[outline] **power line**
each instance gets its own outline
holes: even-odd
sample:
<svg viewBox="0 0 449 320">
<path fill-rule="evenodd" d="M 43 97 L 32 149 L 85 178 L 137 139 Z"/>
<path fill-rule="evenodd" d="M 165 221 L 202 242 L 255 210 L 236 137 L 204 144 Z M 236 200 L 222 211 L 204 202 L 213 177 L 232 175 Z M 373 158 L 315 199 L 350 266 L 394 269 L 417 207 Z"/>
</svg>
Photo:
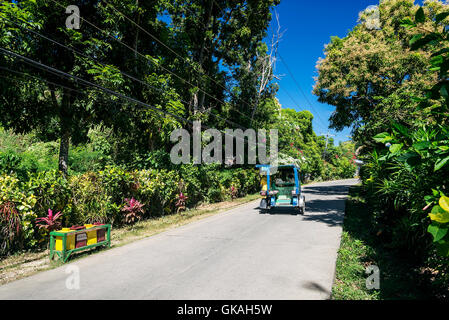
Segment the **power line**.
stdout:
<svg viewBox="0 0 449 320">
<path fill-rule="evenodd" d="M 20 75 L 37 80 L 38 81 L 42 82 L 71 91 L 75 92 L 88 98 L 92 98 L 91 97 L 88 93 L 69 87 L 65 86 L 61 84 L 57 83 L 38 77 L 26 73 L 13 70 L 4 67 L 0 67 L 1 70 L 3 70 Z M 109 100 L 111 99 L 105 99 L 100 97 L 96 97 L 96 100 L 97 99 L 104 102 L 109 103 L 119 104 L 119 101 Z M 19 80 L 0 75 L 1 77 L 14 81 L 18 82 Z"/>
<path fill-rule="evenodd" d="M 20 28 L 30 32 L 51 42 L 71 51 L 87 59 L 90 59 L 99 64 L 103 66 L 108 66 L 108 65 L 91 56 L 87 55 L 80 51 L 72 47 L 63 44 L 40 33 L 30 29 L 26 28 L 15 22 L 3 17 L 0 17 L 1 18 L 8 21 L 8 22 L 12 23 Z M 160 88 L 155 87 L 121 70 L 117 69 L 122 75 L 130 79 L 138 82 L 150 88 L 158 91 L 165 94 L 167 92 Z M 212 113 L 212 109 L 206 112 L 206 113 L 237 127 L 244 128 L 244 127 L 234 122 L 224 118 Z M 189 103 L 179 97 L 177 99 L 187 105 Z"/>
<path fill-rule="evenodd" d="M 213 96 L 204 90 L 193 84 L 187 80 L 183 78 L 174 72 L 166 68 L 152 60 L 147 57 L 138 51 L 128 45 L 124 43 L 116 37 L 112 36 L 104 30 L 82 17 L 75 13 L 76 16 L 87 23 L 103 33 L 110 38 L 119 43 L 140 56 L 154 64 L 158 67 L 174 76 L 183 82 L 189 85 L 193 88 L 196 88 L 203 93 L 211 98 L 224 105 L 226 105 L 226 103 L 219 99 Z M 56 0 L 50 0 L 59 6 L 65 9 L 65 7 Z M 236 109 L 235 111 L 239 112 Z"/>
<path fill-rule="evenodd" d="M 234 97 L 243 102 L 251 108 L 252 108 L 251 104 L 242 98 L 237 96 L 230 90 L 201 70 L 196 70 L 195 61 L 188 59 L 184 56 L 181 55 L 174 50 L 154 35 L 148 31 L 126 15 L 124 14 L 114 6 L 107 1 L 106 0 L 102 0 L 106 5 L 111 7 L 115 11 L 127 20 L 133 24 L 153 39 L 174 54 L 192 66 L 195 70 L 197 72 L 204 76 L 223 89 Z M 218 7 L 218 5 L 214 0 L 214 2 Z M 207 26 L 203 24 L 204 27 L 207 28 Z M 220 101 L 223 103 L 225 102 Z"/>
<path fill-rule="evenodd" d="M 4 48 L 0 46 L 0 51 L 7 55 L 20 59 L 26 63 L 32 65 L 50 73 L 58 75 L 62 77 L 67 78 L 78 81 L 88 86 L 96 88 L 96 89 L 110 94 L 122 99 L 127 100 L 134 104 L 149 108 L 153 110 L 176 118 L 180 120 L 194 124 L 194 121 L 187 119 L 169 112 L 150 105 L 134 98 L 130 97 L 104 87 L 100 85 L 96 84 L 84 79 L 49 66 L 11 51 Z M 216 129 L 221 133 L 243 141 L 245 144 L 246 140 L 245 139 Z M 202 124 L 201 123 L 201 127 L 208 129 L 212 129 Z M 257 146 L 261 146 L 260 143 L 256 143 Z"/>
<path fill-rule="evenodd" d="M 328 127 L 327 126 L 320 116 L 316 109 L 314 108 L 312 103 L 310 102 L 302 88 L 297 81 L 294 75 L 288 66 L 284 58 L 279 54 L 279 56 L 281 59 L 282 63 L 283 63 L 294 82 L 297 87 L 305 99 L 306 101 L 315 113 L 320 122 L 322 123 L 324 127 Z"/>
<path fill-rule="evenodd" d="M 41 63 L 6 49 L 0 46 L 0 51 L 4 52 L 7 55 L 20 59 L 28 64 L 34 65 L 39 68 L 61 76 L 62 77 L 78 81 L 84 84 L 115 96 L 132 102 L 139 105 L 147 107 L 155 111 L 163 113 L 184 121 L 191 121 L 167 111 L 158 108 L 145 103 L 133 98 L 114 91 L 102 86 L 76 76 L 54 68 Z"/>
</svg>

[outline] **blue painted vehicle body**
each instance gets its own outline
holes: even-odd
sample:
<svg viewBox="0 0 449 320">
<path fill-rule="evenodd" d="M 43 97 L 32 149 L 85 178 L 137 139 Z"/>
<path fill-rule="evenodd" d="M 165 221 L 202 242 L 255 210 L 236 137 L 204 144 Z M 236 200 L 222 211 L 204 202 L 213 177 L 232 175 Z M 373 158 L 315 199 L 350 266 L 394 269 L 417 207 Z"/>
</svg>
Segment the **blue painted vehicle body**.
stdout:
<svg viewBox="0 0 449 320">
<path fill-rule="evenodd" d="M 261 190 L 260 194 L 262 198 L 259 206 L 262 211 L 266 211 L 276 207 L 293 207 L 303 214 L 305 210 L 305 197 L 302 195 L 300 178 L 300 168 L 294 165 L 282 165 L 277 167 L 275 171 L 271 165 L 257 165 L 256 168 L 259 168 L 261 176 Z"/>
</svg>

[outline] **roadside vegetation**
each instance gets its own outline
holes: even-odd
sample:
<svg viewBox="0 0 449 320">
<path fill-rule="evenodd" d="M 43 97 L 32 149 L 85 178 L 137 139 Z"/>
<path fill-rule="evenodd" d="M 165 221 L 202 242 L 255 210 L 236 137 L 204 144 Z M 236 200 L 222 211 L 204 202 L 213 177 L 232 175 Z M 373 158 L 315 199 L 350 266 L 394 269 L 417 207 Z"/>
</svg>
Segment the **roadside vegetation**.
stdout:
<svg viewBox="0 0 449 320">
<path fill-rule="evenodd" d="M 360 197 L 365 209 L 357 219 L 365 219 L 365 231 L 353 230 L 353 203 L 349 203 L 349 216 L 345 222 L 346 232 L 343 239 L 341 255 L 349 254 L 348 258 L 360 273 L 348 273 L 349 280 L 354 277 L 354 296 L 385 298 L 416 298 L 422 296 L 406 286 L 398 285 L 405 293 L 390 291 L 386 287 L 378 293 L 366 293 L 362 287 L 361 273 L 365 266 L 360 263 L 372 260 L 380 264 L 384 256 L 397 263 L 397 271 L 392 271 L 395 276 L 401 273 L 411 274 L 407 281 L 416 284 L 427 283 L 430 287 L 421 293 L 446 300 L 449 286 L 449 121 L 449 54 L 448 45 L 449 5 L 437 0 L 426 0 L 421 7 L 412 0 L 383 0 L 378 6 L 369 8 L 360 14 L 359 24 L 343 38 L 333 37 L 325 52 L 326 56 L 318 64 L 319 74 L 314 91 L 321 101 L 336 106 L 336 111 L 331 118 L 331 127 L 338 129 L 348 126 L 352 127 L 359 158 L 365 162 L 361 172 L 362 186 Z M 336 283 L 335 296 L 341 298 L 353 296 L 348 286 Z M 340 277 L 347 273 L 345 267 L 340 265 Z M 390 271 L 388 265 L 384 268 L 388 279 Z"/>
<path fill-rule="evenodd" d="M 444 298 L 448 293 L 443 291 L 434 276 L 435 270 L 421 266 L 414 261 L 406 254 L 390 246 L 383 241 L 381 232 L 377 229 L 373 216 L 373 211 L 367 203 L 362 186 L 355 186 L 350 189 L 349 197 L 346 203 L 346 208 L 343 231 L 336 266 L 336 274 L 332 291 L 332 299 L 337 300 L 389 300 L 430 299 L 434 297 Z M 367 266 L 378 266 L 380 274 L 380 289 L 367 289 L 366 280 L 370 276 L 366 272 Z"/>
</svg>

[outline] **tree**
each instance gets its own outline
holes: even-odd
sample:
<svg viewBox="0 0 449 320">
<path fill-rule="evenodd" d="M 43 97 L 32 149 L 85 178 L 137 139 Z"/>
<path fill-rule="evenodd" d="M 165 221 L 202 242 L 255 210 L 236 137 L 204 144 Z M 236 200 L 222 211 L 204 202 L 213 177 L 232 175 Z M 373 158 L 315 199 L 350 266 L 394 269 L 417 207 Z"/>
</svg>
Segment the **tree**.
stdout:
<svg viewBox="0 0 449 320">
<path fill-rule="evenodd" d="M 19 132 L 27 132 L 36 129 L 41 135 L 50 139 L 56 137 L 60 138 L 59 165 L 60 170 L 66 174 L 68 169 L 68 162 L 69 144 L 71 139 L 75 142 L 83 140 L 86 136 L 89 125 L 95 118 L 95 113 L 101 113 L 107 105 L 103 103 L 98 106 L 92 103 L 93 90 L 86 90 L 84 95 L 79 94 L 80 90 L 85 90 L 83 85 L 66 77 L 62 77 L 44 67 L 24 63 L 20 58 L 6 55 L 0 57 L 2 66 L 17 72 L 10 75 L 10 80 L 1 83 L 2 95 L 4 99 L 1 116 L 1 121 L 4 126 Z M 90 38 L 91 34 L 82 34 L 75 30 L 65 28 L 65 9 L 57 10 L 47 1 L 25 1 L 17 1 L 3 2 L 1 7 L 0 14 L 2 25 L 0 39 L 2 47 L 36 61 L 46 66 L 87 79 L 93 79 L 92 70 L 100 67 L 91 61 L 87 61 L 60 45 L 72 46 L 84 52 L 88 52 L 101 56 L 101 52 L 105 46 L 104 41 L 94 38 Z M 80 7 L 85 13 L 85 17 L 91 19 L 98 18 L 93 6 L 94 2 L 85 2 Z M 42 34 L 49 36 L 62 45 L 42 39 L 36 34 L 27 30 L 38 30 Z M 67 0 L 63 5 L 69 6 Z"/>
<path fill-rule="evenodd" d="M 43 140 L 60 140 L 59 169 L 67 175 L 69 146 L 86 141 L 89 128 L 100 124 L 113 129 L 116 161 L 129 163 L 137 156 L 169 150 L 169 134 L 173 129 L 188 124 L 189 120 L 200 119 L 207 125 L 222 128 L 228 124 L 223 119 L 247 126 L 257 97 L 261 105 L 269 106 L 276 90 L 269 73 L 260 81 L 259 68 L 255 68 L 246 73 L 247 66 L 266 54 L 267 48 L 263 42 L 271 17 L 270 10 L 279 0 L 249 1 L 219 1 L 153 0 L 149 1 L 129 0 L 80 1 L 52 0 L 37 1 L 30 0 L 2 1 L 0 13 L 0 43 L 5 50 L 0 56 L 2 75 L 8 79 L 1 82 L 2 101 L 1 124 L 18 132 L 36 132 Z M 65 28 L 66 8 L 70 4 L 80 8 L 81 28 L 77 30 Z M 38 62 L 40 66 L 24 63 L 23 59 L 9 51 Z M 70 75 L 63 76 L 48 68 L 53 68 Z M 155 108 L 175 115 L 175 117 L 159 112 Z M 265 89 L 257 91 L 262 81 Z M 108 94 L 96 85 L 108 89 Z M 145 107 L 135 101 L 151 106 Z"/>
<path fill-rule="evenodd" d="M 359 24 L 343 38 L 333 37 L 330 43 L 326 46 L 324 59 L 319 60 L 317 67 L 318 72 L 314 92 L 319 98 L 320 102 L 327 103 L 337 108 L 330 119 L 332 128 L 340 130 L 346 127 L 352 127 L 355 132 L 356 139 L 362 142 L 369 141 L 372 136 L 386 129 L 392 120 L 411 124 L 411 118 L 418 119 L 422 116 L 415 108 L 417 103 L 413 97 L 419 93 L 423 88 L 428 88 L 435 79 L 435 75 L 428 73 L 427 61 L 430 54 L 424 50 L 412 51 L 408 39 L 420 32 L 415 29 L 406 29 L 401 26 L 403 20 L 412 18 L 417 10 L 413 0 L 383 0 L 377 7 L 379 19 L 378 23 L 373 24 L 372 19 L 376 11 L 371 7 L 366 11 L 360 14 Z M 438 1 L 425 1 L 425 9 L 434 14 L 440 12 L 447 6 Z M 425 28 L 434 28 L 433 24 L 427 24 Z"/>
<path fill-rule="evenodd" d="M 24 0 L 3 2 L 0 13 L 2 28 L 0 39 L 2 47 L 45 65 L 141 101 L 148 102 L 160 109 L 179 113 L 183 112 L 176 94 L 170 84 L 168 76 L 155 74 L 160 70 L 158 62 L 150 63 L 152 57 L 161 54 L 160 48 L 141 38 L 135 27 L 117 18 L 117 12 L 109 7 L 98 7 L 97 1 L 75 1 L 82 13 L 81 30 L 67 29 L 64 24 L 66 16 L 65 8 L 74 2 L 62 1 L 38 1 Z M 128 101 L 103 92 L 70 77 L 62 77 L 46 69 L 23 63 L 20 58 L 1 55 L 2 66 L 19 72 L 8 76 L 10 80 L 1 83 L 4 102 L 0 121 L 5 126 L 19 132 L 39 131 L 40 136 L 50 140 L 60 138 L 59 169 L 67 175 L 70 140 L 76 144 L 87 139 L 87 132 L 92 125 L 104 123 L 113 128 L 118 136 L 126 136 L 137 148 L 145 144 L 149 150 L 158 139 L 157 130 L 168 125 L 172 127 L 180 124 L 169 117 L 161 117 L 160 113 L 143 109 Z M 130 8 L 127 14 L 134 15 L 143 26 L 151 30 L 156 29 L 160 34 L 166 27 L 158 21 L 157 16 L 160 9 L 157 1 L 147 2 L 141 7 L 138 1 L 128 0 L 119 3 Z M 52 40 L 41 37 L 36 31 Z M 95 27 L 86 21 L 95 23 Z"/>
<path fill-rule="evenodd" d="M 177 35 L 176 42 L 185 44 L 184 49 L 192 56 L 193 63 L 184 68 L 188 75 L 189 82 L 196 84 L 197 88 L 186 88 L 182 94 L 183 98 L 189 100 L 191 107 L 187 116 L 208 110 L 226 115 L 230 120 L 246 126 L 250 126 L 250 119 L 260 82 L 253 83 L 254 76 L 250 71 L 263 50 L 266 55 L 267 48 L 263 42 L 271 17 L 270 9 L 279 3 L 279 0 L 248 1 L 210 0 L 202 2 L 187 0 L 177 0 L 169 4 L 167 8 Z M 232 112 L 226 114 L 230 108 L 241 112 Z M 222 101 L 231 102 L 223 105 Z"/>
</svg>

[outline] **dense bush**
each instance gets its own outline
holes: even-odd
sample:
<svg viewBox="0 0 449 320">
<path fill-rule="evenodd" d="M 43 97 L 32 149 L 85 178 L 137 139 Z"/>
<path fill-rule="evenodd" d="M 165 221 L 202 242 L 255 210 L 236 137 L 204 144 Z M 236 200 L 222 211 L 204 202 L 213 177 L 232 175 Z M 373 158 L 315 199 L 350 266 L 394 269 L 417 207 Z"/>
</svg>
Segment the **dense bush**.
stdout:
<svg viewBox="0 0 449 320">
<path fill-rule="evenodd" d="M 32 246 L 36 245 L 37 241 L 34 231 L 34 220 L 38 217 L 36 212 L 34 210 L 37 200 L 35 196 L 29 193 L 15 176 L 2 175 L 0 178 L 0 206 L 8 203 L 12 204 L 19 214 L 20 220 L 20 227 L 17 233 L 14 237 L 16 246 L 1 246 L 8 250 L 8 247 L 14 248 L 21 248 L 24 243 L 27 246 Z M 2 229 L 7 222 L 2 215 Z"/>
<path fill-rule="evenodd" d="M 0 233 L 4 249 L 1 254 L 15 251 L 22 248 L 32 248 L 45 245 L 47 237 L 46 229 L 36 227 L 36 219 L 46 217 L 49 209 L 62 213 L 61 220 L 63 226 L 98 222 L 107 223 L 119 226 L 125 223 L 126 199 L 134 199 L 143 205 L 141 215 L 143 219 L 174 213 L 177 211 L 176 204 L 181 192 L 186 199 L 186 207 L 193 207 L 202 202 L 214 202 L 230 199 L 237 194 L 242 196 L 257 191 L 259 186 L 258 173 L 256 169 L 223 169 L 218 165 L 202 166 L 185 165 L 176 170 L 143 170 L 127 171 L 120 167 L 108 166 L 103 170 L 96 172 L 89 172 L 64 178 L 58 171 L 52 170 L 32 174 L 28 180 L 22 181 L 14 174 L 0 176 L 0 205 L 12 203 L 17 211 L 20 222 L 20 229 L 6 246 L 7 232 Z M 7 225 L 1 216 L 2 227 Z M 238 190 L 236 194 L 231 191 Z"/>
<path fill-rule="evenodd" d="M 337 107 L 330 119 L 332 128 L 341 129 L 346 126 L 352 126 L 359 153 L 364 163 L 361 173 L 367 204 L 372 210 L 375 236 L 384 247 L 412 262 L 417 269 L 430 273 L 434 282 L 440 282 L 447 290 L 449 281 L 449 190 L 449 49 L 449 6 L 446 2 L 435 0 L 423 1 L 421 7 L 412 0 L 381 0 L 378 5 L 360 13 L 358 25 L 343 38 L 333 37 L 331 43 L 326 46 L 326 57 L 318 63 L 319 76 L 314 91 L 321 100 Z M 376 27 L 371 26 L 376 21 Z"/>
</svg>

